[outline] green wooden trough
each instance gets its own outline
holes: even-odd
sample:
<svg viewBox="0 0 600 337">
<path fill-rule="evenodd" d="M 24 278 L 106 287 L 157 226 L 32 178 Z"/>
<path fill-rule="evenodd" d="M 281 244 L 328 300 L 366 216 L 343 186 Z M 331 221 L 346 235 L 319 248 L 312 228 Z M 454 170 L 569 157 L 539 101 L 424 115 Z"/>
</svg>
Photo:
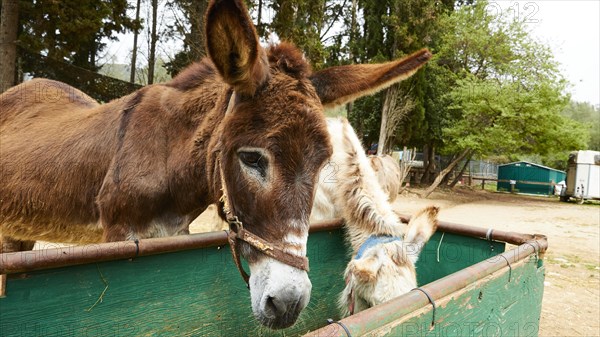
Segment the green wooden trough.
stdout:
<svg viewBox="0 0 600 337">
<path fill-rule="evenodd" d="M 414 290 L 391 301 L 342 319 L 337 308 L 337 299 L 344 286 L 343 272 L 349 259 L 348 247 L 344 243 L 341 221 L 331 221 L 312 225 L 308 248 L 311 269 L 309 275 L 313 285 L 311 301 L 294 326 L 286 330 L 272 331 L 261 326 L 252 316 L 249 293 L 231 258 L 225 232 L 218 232 L 157 239 L 140 240 L 138 247 L 134 242 L 121 242 L 4 254 L 0 256 L 0 274 L 6 274 L 4 292 L 0 300 L 0 336 L 329 336 L 347 336 L 343 326 L 354 336 L 535 336 L 538 332 L 545 272 L 542 259 L 548 244 L 544 236 L 495 231 L 441 222 L 438 231 L 427 244 L 417 264 L 419 286 L 425 292 Z M 327 324 L 327 318 L 342 324 Z"/>
</svg>

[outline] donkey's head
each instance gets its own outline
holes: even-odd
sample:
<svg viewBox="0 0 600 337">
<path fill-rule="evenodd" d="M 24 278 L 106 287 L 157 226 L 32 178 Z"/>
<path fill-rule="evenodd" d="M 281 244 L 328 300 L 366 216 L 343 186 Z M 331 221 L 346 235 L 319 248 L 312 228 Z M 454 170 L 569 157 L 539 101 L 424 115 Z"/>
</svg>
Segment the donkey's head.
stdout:
<svg viewBox="0 0 600 337">
<path fill-rule="evenodd" d="M 345 314 L 352 314 L 387 301 L 406 293 L 417 287 L 415 264 L 423 247 L 437 228 L 437 216 L 439 209 L 435 207 L 428 207 L 414 215 L 409 223 L 403 240 L 388 237 L 367 246 L 363 245 L 364 249 L 360 250 L 355 259 L 348 264 L 345 275 L 347 284 L 340 299 L 340 305 Z"/>
<path fill-rule="evenodd" d="M 216 132 L 219 136 L 212 141 L 212 151 L 218 172 L 215 172 L 216 184 L 222 187 L 230 219 L 234 216 L 242 223 L 245 231 L 252 233 L 289 256 L 305 258 L 310 214 L 318 172 L 332 152 L 323 112 L 324 106 L 336 106 L 383 88 L 411 75 L 431 57 L 427 51 L 422 51 L 404 60 L 381 65 L 352 66 L 332 68 L 313 74 L 300 51 L 288 44 L 273 46 L 266 50 L 261 47 L 247 11 L 241 0 L 215 0 L 209 6 L 206 18 L 207 51 L 218 72 L 231 89 L 223 103 L 226 107 L 224 118 Z M 237 240 L 241 254 L 248 262 L 251 273 L 249 281 L 253 312 L 259 321 L 273 329 L 291 326 L 310 299 L 311 286 L 306 270 L 292 263 L 286 263 L 265 253 L 270 250 L 266 245 Z"/>
</svg>

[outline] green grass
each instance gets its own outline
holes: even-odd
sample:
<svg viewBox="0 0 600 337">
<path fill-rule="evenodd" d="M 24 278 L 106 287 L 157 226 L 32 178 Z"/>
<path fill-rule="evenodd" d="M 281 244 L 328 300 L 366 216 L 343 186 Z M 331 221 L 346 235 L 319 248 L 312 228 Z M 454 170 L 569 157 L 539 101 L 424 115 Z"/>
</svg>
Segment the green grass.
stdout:
<svg viewBox="0 0 600 337">
<path fill-rule="evenodd" d="M 497 183 L 495 182 L 486 182 L 485 187 L 484 185 L 484 190 L 494 192 L 498 191 L 497 190 Z"/>
</svg>

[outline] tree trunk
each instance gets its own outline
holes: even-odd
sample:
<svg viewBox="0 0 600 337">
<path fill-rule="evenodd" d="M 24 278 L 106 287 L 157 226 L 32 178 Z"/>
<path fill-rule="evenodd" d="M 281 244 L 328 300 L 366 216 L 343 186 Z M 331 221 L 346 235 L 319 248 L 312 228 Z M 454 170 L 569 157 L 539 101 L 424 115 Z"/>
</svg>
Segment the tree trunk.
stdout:
<svg viewBox="0 0 600 337">
<path fill-rule="evenodd" d="M 394 84 L 385 91 L 384 103 L 383 104 L 380 130 L 378 148 L 378 155 L 388 154 L 390 147 L 389 141 L 395 130 L 400 119 L 398 115 L 404 113 L 398 107 L 398 97 L 400 89 L 400 84 Z"/>
<path fill-rule="evenodd" d="M 189 20 L 191 24 L 190 33 L 190 38 L 188 42 L 191 52 L 190 57 L 192 62 L 196 62 L 201 60 L 206 55 L 205 46 L 205 14 L 208 4 L 208 0 L 196 0 L 192 2 Z"/>
<path fill-rule="evenodd" d="M 395 112 L 397 104 L 397 99 L 400 87 L 399 84 L 394 84 L 385 91 L 382 111 L 380 131 L 377 154 L 382 155 L 387 153 L 389 146 L 388 142 L 390 125 L 392 117 Z M 389 33 L 392 35 L 392 40 L 391 59 L 393 60 L 396 56 L 398 47 L 397 30 L 397 26 L 393 26 Z M 393 9 L 394 15 L 399 14 L 399 3 L 396 3 Z"/>
<path fill-rule="evenodd" d="M 263 2 L 262 0 L 258 0 L 257 18 L 257 22 L 256 27 L 259 37 L 262 37 L 264 34 L 264 30 L 262 26 L 262 12 Z"/>
<path fill-rule="evenodd" d="M 400 192 L 404 191 L 405 188 L 403 186 L 404 182 L 409 175 L 411 168 L 411 162 L 415 161 L 416 153 L 416 148 L 412 148 L 409 152 L 406 146 L 404 146 L 403 151 L 402 157 L 400 161 L 400 180 L 399 178 L 401 188 Z"/>
<path fill-rule="evenodd" d="M 429 169 L 430 162 L 429 161 L 429 154 L 430 150 L 429 148 L 429 144 L 425 144 L 423 147 L 423 172 L 418 182 L 420 185 L 427 183 L 427 172 Z"/>
<path fill-rule="evenodd" d="M 357 4 L 357 0 L 352 0 L 351 22 L 350 27 L 350 31 L 348 45 L 350 46 L 349 50 L 349 54 L 350 62 L 353 63 L 355 62 L 354 45 L 356 34 L 356 22 Z M 349 120 L 353 112 L 353 102 L 349 102 L 346 106 L 346 118 Z"/>
<path fill-rule="evenodd" d="M 472 154 L 471 154 L 466 158 L 465 163 L 459 173 L 454 179 L 449 186 L 450 188 L 454 188 L 455 186 L 461 178 L 465 171 L 467 166 L 468 166 L 470 161 L 472 157 Z"/>
<path fill-rule="evenodd" d="M 448 181 L 450 178 L 452 171 L 450 171 L 442 180 L 440 183 L 440 185 L 444 185 L 444 186 L 448 184 Z M 450 163 L 454 161 L 456 159 L 459 154 L 454 154 L 450 160 Z"/>
<path fill-rule="evenodd" d="M 86 41 L 81 43 L 80 47 L 78 49 L 72 56 L 73 65 L 92 71 L 96 71 L 98 69 L 96 66 L 97 42 L 96 37 L 92 36 Z"/>
<path fill-rule="evenodd" d="M 424 154 L 423 152 L 424 160 L 423 158 L 424 166 L 424 170 L 423 174 L 419 183 L 422 184 L 430 184 L 434 175 L 436 170 L 435 153 L 435 147 L 427 143 L 424 147 Z"/>
<path fill-rule="evenodd" d="M 137 28 L 134 32 L 134 38 L 131 63 L 130 77 L 130 81 L 131 83 L 135 83 L 136 68 L 137 57 L 138 39 L 139 32 Z M 137 0 L 136 5 L 136 16 L 135 18 L 136 22 L 140 22 L 140 14 L 141 0 Z"/>
<path fill-rule="evenodd" d="M 152 20 L 151 33 L 150 48 L 148 60 L 148 75 L 147 84 L 154 84 L 154 72 L 156 60 L 157 27 L 157 18 L 158 4 L 158 0 L 152 0 L 151 4 L 152 8 Z"/>
<path fill-rule="evenodd" d="M 385 129 L 387 128 L 388 114 L 388 107 L 386 103 L 385 102 L 382 111 L 382 113 L 380 131 L 379 138 L 377 146 L 377 155 L 380 156 L 384 154 L 387 149 L 386 148 L 386 141 L 387 137 L 386 136 Z M 385 101 L 386 102 L 388 101 L 387 97 L 390 95 L 386 93 L 385 96 L 386 96 Z"/>
<path fill-rule="evenodd" d="M 349 50 L 350 56 L 350 62 L 355 63 L 356 61 L 355 44 L 358 33 L 357 30 L 357 16 L 358 0 L 352 0 L 351 22 L 349 38 L 348 45 L 350 46 Z"/>
<path fill-rule="evenodd" d="M 17 0 L 2 0 L 2 5 L 0 17 L 0 94 L 16 84 L 16 70 L 17 48 L 18 16 L 19 18 L 19 5 Z"/>
<path fill-rule="evenodd" d="M 435 177 L 435 173 L 437 169 L 435 157 L 435 150 L 436 150 L 434 145 L 430 145 L 430 149 L 428 161 L 429 161 L 429 169 L 427 172 L 427 183 L 431 183 L 434 177 Z"/>
<path fill-rule="evenodd" d="M 442 170 L 431 185 L 425 192 L 421 194 L 421 197 L 426 198 L 436 189 L 447 174 L 452 171 L 457 164 L 466 157 L 470 155 L 471 151 L 470 149 L 465 149 L 456 159 L 451 162 L 449 166 Z"/>
<path fill-rule="evenodd" d="M 93 41 L 91 41 L 91 43 L 89 53 L 89 61 L 90 69 L 92 69 L 95 71 L 97 68 L 96 63 L 97 47 L 98 45 L 95 40 Z"/>
<path fill-rule="evenodd" d="M 349 119 L 350 119 L 351 116 L 353 111 L 353 102 L 350 102 L 346 104 L 346 118 Z"/>
</svg>

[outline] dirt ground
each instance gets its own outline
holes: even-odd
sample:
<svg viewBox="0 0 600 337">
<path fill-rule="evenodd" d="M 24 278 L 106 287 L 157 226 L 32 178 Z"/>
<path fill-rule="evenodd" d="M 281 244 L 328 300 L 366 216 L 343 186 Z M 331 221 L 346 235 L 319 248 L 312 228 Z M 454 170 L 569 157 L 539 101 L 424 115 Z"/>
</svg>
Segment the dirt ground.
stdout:
<svg viewBox="0 0 600 337">
<path fill-rule="evenodd" d="M 395 201 L 394 207 L 399 213 L 410 214 L 425 206 L 432 204 L 441 207 L 440 220 L 488 228 L 532 234 L 539 233 L 548 236 L 549 248 L 545 256 L 546 276 L 539 335 L 544 336 L 600 336 L 600 205 L 596 203 L 587 203 L 583 205 L 559 202 L 557 198 L 503 194 L 462 188 L 454 191 L 435 192 L 429 199 L 420 199 L 415 193 L 406 192 Z"/>
</svg>

